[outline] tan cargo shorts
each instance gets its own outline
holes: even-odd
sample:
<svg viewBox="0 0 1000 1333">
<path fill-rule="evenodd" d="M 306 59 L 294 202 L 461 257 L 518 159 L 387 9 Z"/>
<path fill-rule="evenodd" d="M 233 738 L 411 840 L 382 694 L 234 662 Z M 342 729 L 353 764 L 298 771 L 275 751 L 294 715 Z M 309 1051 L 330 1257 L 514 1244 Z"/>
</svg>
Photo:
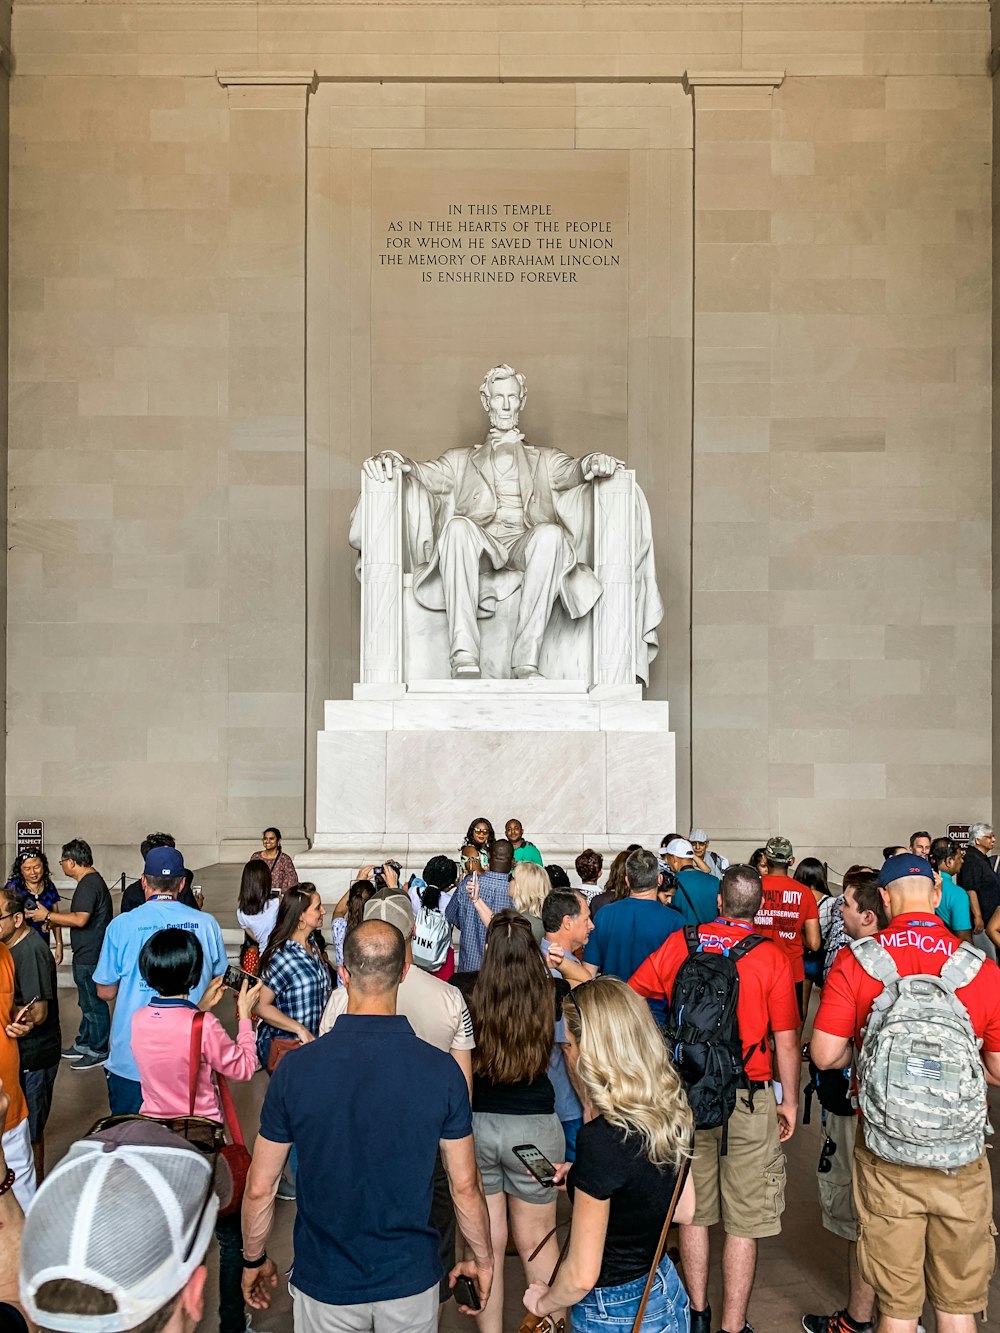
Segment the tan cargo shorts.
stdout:
<svg viewBox="0 0 1000 1333">
<path fill-rule="evenodd" d="M 769 1086 L 754 1093 L 752 1112 L 749 1093 L 741 1091 L 737 1094 L 736 1108 L 728 1123 L 728 1142 L 726 1155 L 721 1155 L 722 1129 L 698 1130 L 695 1135 L 695 1148 L 691 1171 L 695 1188 L 696 1203 L 693 1226 L 711 1226 L 722 1220 L 727 1235 L 756 1239 L 780 1234 L 785 1201 L 786 1168 L 784 1155 L 779 1144 L 776 1104 L 773 1089 Z"/>
<path fill-rule="evenodd" d="M 883 1317 L 904 1320 L 919 1319 L 926 1297 L 936 1310 L 950 1314 L 975 1314 L 986 1309 L 990 1281 L 996 1266 L 996 1230 L 992 1218 L 992 1182 L 987 1155 L 952 1172 L 886 1163 L 867 1150 L 859 1133 L 854 1155 L 855 1198 L 859 1220 L 858 1263 L 863 1277 L 875 1290 Z"/>
</svg>

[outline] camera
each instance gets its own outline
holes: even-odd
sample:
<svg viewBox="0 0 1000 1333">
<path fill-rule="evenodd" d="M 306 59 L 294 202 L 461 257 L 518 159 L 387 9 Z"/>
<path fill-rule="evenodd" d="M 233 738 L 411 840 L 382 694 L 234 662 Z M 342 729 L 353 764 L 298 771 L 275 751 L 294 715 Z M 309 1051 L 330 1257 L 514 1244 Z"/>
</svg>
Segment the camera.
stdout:
<svg viewBox="0 0 1000 1333">
<path fill-rule="evenodd" d="M 384 873 L 386 865 L 392 868 L 396 874 L 398 884 L 402 869 L 401 865 L 397 862 L 390 860 L 373 868 L 373 878 L 377 889 L 385 889 L 387 885 Z"/>
</svg>

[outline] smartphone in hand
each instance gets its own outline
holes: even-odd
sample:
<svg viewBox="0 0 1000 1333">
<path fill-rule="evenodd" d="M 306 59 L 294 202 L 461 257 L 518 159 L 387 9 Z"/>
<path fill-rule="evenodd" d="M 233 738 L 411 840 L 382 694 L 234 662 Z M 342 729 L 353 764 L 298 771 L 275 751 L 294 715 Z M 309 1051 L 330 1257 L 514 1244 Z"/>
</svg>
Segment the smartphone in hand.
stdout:
<svg viewBox="0 0 1000 1333">
<path fill-rule="evenodd" d="M 37 995 L 25 1004 L 19 1011 L 13 1021 L 14 1024 L 19 1024 L 23 1021 L 26 1014 L 31 1010 L 35 1003 L 39 1002 L 41 997 Z"/>
<path fill-rule="evenodd" d="M 556 1173 L 556 1168 L 541 1152 L 536 1146 L 529 1144 L 524 1144 L 513 1147 L 512 1151 L 539 1184 L 549 1187 L 553 1186 Z"/>
<path fill-rule="evenodd" d="M 238 993 L 245 981 L 251 990 L 256 984 L 260 978 L 229 965 L 226 969 L 223 978 L 224 985 Z"/>
<path fill-rule="evenodd" d="M 481 1310 L 481 1304 L 477 1288 L 472 1278 L 466 1275 L 460 1275 L 456 1280 L 453 1292 L 457 1304 L 476 1311 Z"/>
</svg>

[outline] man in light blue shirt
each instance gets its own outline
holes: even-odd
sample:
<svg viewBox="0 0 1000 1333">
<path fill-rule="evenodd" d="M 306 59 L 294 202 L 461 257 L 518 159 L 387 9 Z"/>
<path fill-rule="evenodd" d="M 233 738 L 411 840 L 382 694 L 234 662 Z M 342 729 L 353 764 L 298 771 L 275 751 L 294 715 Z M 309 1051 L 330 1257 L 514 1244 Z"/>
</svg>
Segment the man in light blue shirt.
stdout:
<svg viewBox="0 0 1000 1333">
<path fill-rule="evenodd" d="M 513 844 L 507 839 L 496 839 L 491 850 L 490 868 L 465 877 L 457 886 L 445 910 L 446 921 L 460 930 L 458 972 L 479 972 L 485 948 L 486 926 L 477 910 L 471 891 L 473 885 L 478 898 L 495 914 L 512 906 L 509 891 L 514 855 Z"/>
<path fill-rule="evenodd" d="M 203 954 L 202 972 L 197 985 L 191 990 L 190 999 L 197 1004 L 211 979 L 223 975 L 226 965 L 225 948 L 219 923 L 210 914 L 183 906 L 176 899 L 186 880 L 182 854 L 169 846 L 152 849 L 145 859 L 142 883 L 147 902 L 133 911 L 115 918 L 107 929 L 94 977 L 99 997 L 107 1002 L 115 1001 L 109 1055 L 105 1065 L 111 1114 L 138 1114 L 142 1101 L 141 1083 L 131 1047 L 131 1026 L 134 1013 L 149 1002 L 154 993 L 141 977 L 138 964 L 139 954 L 146 940 L 167 926 L 191 931 L 198 938 Z"/>
<path fill-rule="evenodd" d="M 659 902 L 657 892 L 663 880 L 656 853 L 640 848 L 630 854 L 625 864 L 625 876 L 630 895 L 602 907 L 594 919 L 593 931 L 584 949 L 583 962 L 592 974 L 614 975 L 627 982 L 643 961 L 659 948 L 670 935 L 684 927 L 684 917 L 675 909 Z M 655 1016 L 659 1017 L 666 1003 L 658 1000 L 652 1007 Z M 704 877 L 716 885 L 713 876 Z"/>
</svg>

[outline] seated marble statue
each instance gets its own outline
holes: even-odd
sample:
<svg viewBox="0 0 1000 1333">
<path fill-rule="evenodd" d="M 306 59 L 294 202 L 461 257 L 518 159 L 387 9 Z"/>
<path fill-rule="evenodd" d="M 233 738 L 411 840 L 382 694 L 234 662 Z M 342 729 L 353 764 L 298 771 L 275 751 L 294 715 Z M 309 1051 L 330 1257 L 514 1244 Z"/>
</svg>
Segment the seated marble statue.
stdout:
<svg viewBox="0 0 1000 1333">
<path fill-rule="evenodd" d="M 525 376 L 502 364 L 488 371 L 479 393 L 491 424 L 484 443 L 451 449 L 434 461 L 419 462 L 387 449 L 364 462 L 364 473 L 375 482 L 391 480 L 395 468 L 409 477 L 405 488 L 406 538 L 414 597 L 421 606 L 446 612 L 452 677 L 476 680 L 480 675 L 480 621 L 494 615 L 497 603 L 521 588 L 510 662 L 511 675 L 518 679 L 538 678 L 542 644 L 557 598 L 572 620 L 589 615 L 602 593 L 602 583 L 585 561 L 591 541 L 593 480 L 612 476 L 624 463 L 600 451 L 578 460 L 553 447 L 531 445 L 517 428 L 526 397 Z M 653 571 L 648 509 L 642 499 L 638 527 L 641 537 L 640 599 L 636 624 L 644 646 L 640 674 L 644 680 L 656 648 L 656 627 L 663 613 Z M 351 531 L 351 545 L 361 548 L 358 512 Z"/>
</svg>

